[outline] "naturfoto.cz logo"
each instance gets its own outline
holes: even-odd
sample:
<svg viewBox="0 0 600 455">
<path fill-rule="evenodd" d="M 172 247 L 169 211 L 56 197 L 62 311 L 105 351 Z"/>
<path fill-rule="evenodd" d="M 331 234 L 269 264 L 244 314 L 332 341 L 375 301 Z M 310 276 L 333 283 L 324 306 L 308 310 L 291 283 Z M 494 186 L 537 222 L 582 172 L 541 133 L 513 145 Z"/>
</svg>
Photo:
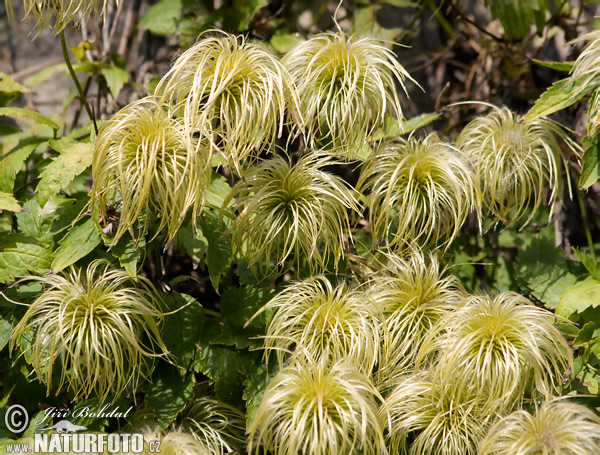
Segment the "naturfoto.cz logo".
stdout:
<svg viewBox="0 0 600 455">
<path fill-rule="evenodd" d="M 51 426 L 36 430 L 32 438 L 25 438 L 20 442 L 6 443 L 3 452 L 7 454 L 14 453 L 83 453 L 87 454 L 120 453 L 160 453 L 160 441 L 147 441 L 147 448 L 142 434 L 136 433 L 86 433 L 87 427 L 80 425 L 76 425 L 64 419 Z M 8 408 L 5 417 L 5 424 L 8 429 L 15 433 L 21 432 L 27 428 L 30 419 L 22 406 L 15 405 Z M 56 416 L 56 409 L 46 411 L 46 416 L 36 424 L 44 423 L 50 414 Z M 93 416 L 101 416 L 102 412 L 96 412 Z M 52 433 L 39 433 L 43 431 L 55 431 Z M 90 412 L 88 408 L 88 416 Z"/>
</svg>

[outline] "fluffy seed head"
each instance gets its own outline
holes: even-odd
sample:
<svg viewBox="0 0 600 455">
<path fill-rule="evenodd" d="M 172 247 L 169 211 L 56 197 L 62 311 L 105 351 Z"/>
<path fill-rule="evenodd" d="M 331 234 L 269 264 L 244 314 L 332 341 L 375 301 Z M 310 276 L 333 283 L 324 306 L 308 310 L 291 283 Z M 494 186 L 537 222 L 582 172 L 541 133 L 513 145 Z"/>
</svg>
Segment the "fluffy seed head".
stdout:
<svg viewBox="0 0 600 455">
<path fill-rule="evenodd" d="M 561 167 L 565 159 L 556 138 L 564 140 L 571 148 L 577 147 L 568 137 L 564 128 L 558 123 L 543 117 L 527 122 L 522 121 L 520 117 L 505 107 L 494 107 L 488 115 L 474 119 L 466 126 L 457 139 L 456 145 L 470 162 L 481 183 L 483 196 L 483 204 L 496 219 L 508 226 L 523 219 L 528 223 L 542 202 L 545 185 L 549 184 L 551 191 L 549 202 L 551 213 L 555 202 L 560 195 Z"/>
<path fill-rule="evenodd" d="M 386 238 L 392 247 L 401 247 L 417 243 L 425 247 L 448 245 L 458 234 L 470 211 L 476 208 L 479 194 L 471 169 L 453 147 L 439 139 L 434 133 L 422 139 L 414 138 L 383 142 L 374 155 L 365 162 L 358 184 L 359 188 L 370 189 L 368 204 L 373 236 Z"/>
<path fill-rule="evenodd" d="M 238 170 L 240 161 L 272 145 L 277 137 L 281 136 L 287 104 L 293 107 L 296 103 L 296 95 L 288 74 L 276 57 L 262 44 L 249 41 L 244 37 L 213 30 L 202 35 L 197 43 L 182 54 L 157 86 L 156 93 L 160 93 L 171 107 L 175 115 L 182 118 L 189 136 L 196 134 L 208 139 L 211 150 L 221 152 L 226 158 L 231 159 Z"/>
<path fill-rule="evenodd" d="M 144 237 L 150 230 L 155 237 L 165 229 L 168 241 L 173 239 L 190 208 L 194 221 L 204 205 L 205 194 L 210 183 L 210 168 L 208 164 L 208 152 L 199 150 L 189 151 L 186 145 L 188 139 L 180 122 L 170 118 L 163 106 L 156 98 L 148 97 L 130 104 L 118 112 L 101 128 L 95 145 L 92 169 L 94 179 L 91 194 L 92 206 L 98 209 L 101 227 L 107 228 L 109 208 L 120 207 L 120 215 L 113 244 L 128 230 L 134 238 Z"/>
<path fill-rule="evenodd" d="M 585 77 L 591 81 L 594 80 L 594 84 L 597 85 L 600 81 L 598 78 L 598 72 L 600 69 L 600 30 L 594 30 L 576 39 L 571 43 L 577 43 L 583 41 L 589 42 L 576 60 L 573 66 L 570 77 L 572 81 L 575 81 Z"/>
<path fill-rule="evenodd" d="M 386 398 L 387 408 L 384 412 L 389 412 L 391 424 L 388 440 L 389 453 L 404 453 L 408 455 L 475 455 L 480 441 L 485 437 L 489 418 L 481 407 L 471 401 L 462 401 L 455 396 L 450 398 L 428 378 L 426 373 L 417 374 L 400 379 L 394 391 Z"/>
<path fill-rule="evenodd" d="M 335 358 L 344 358 L 354 363 L 366 374 L 370 374 L 373 367 L 379 356 L 381 339 L 385 337 L 382 327 L 382 317 L 378 310 L 360 290 L 350 288 L 344 283 L 335 286 L 326 278 L 320 275 L 289 286 L 267 303 L 260 311 L 273 311 L 267 327 L 264 346 L 268 350 L 276 349 L 280 367 L 288 354 L 293 351 L 303 350 L 309 352 L 313 358 L 318 359 L 325 355 L 331 355 Z"/>
<path fill-rule="evenodd" d="M 295 165 L 288 159 L 278 156 L 264 161 L 250 168 L 242 181 L 233 189 L 231 197 L 237 194 L 237 207 L 244 208 L 231 226 L 234 243 L 253 269 L 265 274 L 272 273 L 273 267 L 282 266 L 292 258 L 299 267 L 300 260 L 306 260 L 312 273 L 319 273 L 326 269 L 330 261 L 335 268 L 343 255 L 345 239 L 349 235 L 350 225 L 348 209 L 358 212 L 359 206 L 353 189 L 341 178 L 322 170 L 324 166 L 334 164 L 330 157 L 314 154 L 302 156 Z M 276 265 L 271 264 L 270 260 L 276 261 Z"/>
<path fill-rule="evenodd" d="M 562 399 L 557 399 L 550 401 L 545 401 L 531 414 L 524 410 L 519 410 L 498 421 L 491 429 L 481 445 L 479 455 L 593 455 L 598 454 L 600 447 L 600 418 L 589 409 L 581 405 L 567 402 Z"/>
<path fill-rule="evenodd" d="M 28 21 L 33 18 L 36 22 L 34 28 L 38 36 L 45 27 L 49 27 L 55 35 L 59 34 L 70 22 L 77 26 L 86 21 L 90 16 L 95 17 L 103 13 L 106 7 L 107 0 L 23 0 L 25 13 L 23 19 Z M 12 0 L 6 0 L 7 9 L 10 15 L 13 16 Z"/>
<path fill-rule="evenodd" d="M 410 77 L 406 71 L 397 61 L 393 53 L 373 38 L 367 37 L 358 38 L 350 37 L 341 32 L 322 33 L 298 45 L 285 55 L 282 62 L 289 72 L 297 88 L 300 102 L 300 112 L 304 122 L 303 126 L 309 143 L 313 148 L 326 147 L 338 148 L 344 153 L 352 155 L 353 151 L 360 150 L 366 137 L 383 122 L 384 115 L 389 108 L 400 119 L 402 115 L 396 84 L 400 84 L 404 89 L 403 80 Z"/>
<path fill-rule="evenodd" d="M 511 409 L 522 402 L 526 393 L 536 392 L 547 395 L 561 388 L 562 375 L 572 364 L 571 351 L 565 339 L 552 322 L 553 314 L 546 310 L 535 306 L 527 298 L 512 292 L 503 292 L 493 298 L 486 296 L 468 296 L 461 304 L 460 308 L 442 318 L 425 339 L 419 353 L 420 360 L 433 353 L 439 354 L 432 369 L 433 380 L 446 391 L 459 390 L 473 395 L 474 399 L 487 405 L 498 412 Z"/>
<path fill-rule="evenodd" d="M 142 277 L 138 277 L 138 287 L 134 286 L 133 279 L 123 270 L 114 270 L 107 261 L 97 260 L 90 263 L 85 271 L 75 268 L 62 275 L 51 275 L 30 278 L 43 284 L 44 291 L 31 305 L 13 332 L 10 343 L 11 350 L 18 344 L 28 361 L 33 367 L 38 379 L 46 384 L 48 393 L 52 388 L 54 372 L 58 372 L 58 391 L 66 384 L 77 399 L 97 394 L 102 402 L 111 393 L 117 396 L 128 387 L 132 390 L 136 389 L 141 378 L 146 378 L 151 360 L 167 351 L 160 337 L 158 325 L 162 319 L 156 292 L 151 283 Z"/>
<path fill-rule="evenodd" d="M 406 374 L 408 369 L 414 366 L 415 358 L 425 336 L 440 319 L 455 309 L 464 296 L 464 291 L 459 279 L 451 275 L 445 276 L 436 257 L 432 255 L 426 256 L 420 252 L 416 252 L 404 259 L 396 256 L 389 255 L 390 264 L 387 271 L 381 272 L 369 282 L 368 293 L 371 300 L 381 309 L 384 316 L 389 338 L 383 345 L 383 358 L 378 367 L 377 376 L 377 383 L 380 390 L 387 384 L 393 383 L 399 375 Z"/>
<path fill-rule="evenodd" d="M 211 455 L 220 455 L 238 450 L 245 445 L 245 415 L 235 408 L 219 401 L 207 394 L 206 388 L 201 385 L 197 389 L 195 398 L 187 406 L 182 415 L 182 423 L 201 444 L 208 448 Z"/>
<path fill-rule="evenodd" d="M 301 355 L 276 375 L 268 386 L 249 430 L 249 453 L 258 453 L 261 445 L 275 455 L 296 455 L 300 453 L 315 455 L 346 454 L 350 455 L 367 454 L 378 454 L 384 452 L 383 429 L 385 418 L 380 417 L 377 402 L 382 399 L 367 377 L 351 365 L 342 360 L 331 363 L 326 357 L 316 362 Z"/>
</svg>

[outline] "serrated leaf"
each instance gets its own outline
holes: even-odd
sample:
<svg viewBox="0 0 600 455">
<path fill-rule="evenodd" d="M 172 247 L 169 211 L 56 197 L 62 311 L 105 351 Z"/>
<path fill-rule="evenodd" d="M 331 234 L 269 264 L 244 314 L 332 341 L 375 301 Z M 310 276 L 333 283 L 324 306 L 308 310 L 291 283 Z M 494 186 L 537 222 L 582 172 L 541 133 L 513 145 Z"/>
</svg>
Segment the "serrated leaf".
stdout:
<svg viewBox="0 0 600 455">
<path fill-rule="evenodd" d="M 271 379 L 275 374 L 277 370 L 274 368 L 269 369 L 266 364 L 260 363 L 250 369 L 246 379 L 243 384 L 244 386 L 243 398 L 246 403 L 248 425 L 250 425 L 262 400 L 265 391 Z"/>
<path fill-rule="evenodd" d="M 590 307 L 593 308 L 600 306 L 600 282 L 593 277 L 589 277 L 584 280 L 566 289 L 562 295 L 556 310 L 557 314 L 567 317 L 575 313 L 581 313 Z"/>
<path fill-rule="evenodd" d="M 41 274 L 48 272 L 50 270 L 51 254 L 51 250 L 41 245 L 34 239 L 23 234 L 5 234 L 0 239 L 0 282 L 5 282 L 20 277 L 26 276 L 32 273 Z"/>
<path fill-rule="evenodd" d="M 89 143 L 75 143 L 56 158 L 41 172 L 40 177 L 41 179 L 36 188 L 37 194 L 37 198 L 41 205 L 45 204 L 48 199 L 64 188 L 78 175 L 91 165 L 93 154 L 93 145 Z"/>
<path fill-rule="evenodd" d="M 583 161 L 579 183 L 579 186 L 583 188 L 588 188 L 600 178 L 600 135 L 597 135 L 591 139 L 586 137 L 582 142 L 582 146 L 586 147 L 582 160 Z"/>
<path fill-rule="evenodd" d="M 156 416 L 158 417 L 159 424 L 163 429 L 167 427 L 174 421 L 177 416 L 185 407 L 188 401 L 193 395 L 193 375 L 189 375 L 183 380 L 176 367 L 163 362 L 153 372 L 152 383 L 148 388 L 146 396 L 148 407 L 153 408 Z"/>
<path fill-rule="evenodd" d="M 564 252 L 559 248 L 555 247 L 553 238 L 549 238 L 552 233 L 548 230 L 543 232 L 538 237 L 534 238 L 527 247 L 519 252 L 515 265 L 515 273 L 518 284 L 523 288 L 527 289 L 548 308 L 556 308 L 563 292 L 578 280 L 568 269 Z"/>
<path fill-rule="evenodd" d="M 535 63 L 541 66 L 549 68 L 555 70 L 565 72 L 569 72 L 572 70 L 574 62 L 572 61 L 561 62 L 551 61 L 545 61 L 533 58 L 531 60 Z"/>
<path fill-rule="evenodd" d="M 57 213 L 58 205 L 52 200 L 48 201 L 42 209 L 35 199 L 29 199 L 23 205 L 24 212 L 16 215 L 19 232 L 24 233 L 36 239 L 43 244 L 49 244 L 53 236 L 51 229 L 52 224 L 59 214 Z"/>
<path fill-rule="evenodd" d="M 39 145 L 40 146 L 45 143 L 47 139 L 32 138 L 25 141 L 22 141 L 7 154 L 0 159 L 0 191 L 12 193 L 16 176 L 23 164 Z"/>
<path fill-rule="evenodd" d="M 101 73 L 105 79 L 108 87 L 114 99 L 116 99 L 124 85 L 124 84 L 128 82 L 130 78 L 130 74 L 123 69 L 116 66 L 110 66 L 108 67 L 103 67 L 100 69 Z"/>
<path fill-rule="evenodd" d="M 553 113 L 570 106 L 581 99 L 598 86 L 600 79 L 581 78 L 573 82 L 569 77 L 556 82 L 543 93 L 524 117 L 523 121 L 531 121 L 541 116 L 547 116 Z"/>
<path fill-rule="evenodd" d="M 538 5 L 537 0 L 490 0 L 490 11 L 494 19 L 499 19 L 504 29 L 504 35 L 509 39 L 521 40 L 529 33 L 530 25 L 534 22 L 534 10 L 538 9 Z"/>
<path fill-rule="evenodd" d="M 256 313 L 262 307 L 274 296 L 275 292 L 273 289 L 248 285 L 243 287 L 233 288 L 226 290 L 223 294 L 220 300 L 220 309 L 224 319 L 232 326 L 242 328 Z M 267 314 L 263 312 L 253 320 L 249 327 L 261 328 L 265 326 L 267 321 Z"/>
<path fill-rule="evenodd" d="M 163 340 L 170 353 L 175 359 L 177 365 L 186 369 L 195 358 L 198 352 L 197 343 L 201 336 L 205 320 L 203 309 L 202 305 L 195 299 L 187 294 L 175 294 L 166 296 L 165 301 L 169 306 L 169 310 L 173 312 L 165 318 L 164 325 L 169 330 L 164 330 L 162 334 Z"/>
<path fill-rule="evenodd" d="M 211 210 L 206 210 L 202 215 L 201 220 L 202 230 L 208 241 L 207 256 L 207 265 L 210 278 L 214 288 L 218 291 L 220 278 L 229 268 L 232 261 L 232 257 L 231 242 L 229 237 L 224 235 L 226 228 L 218 213 Z"/>
<path fill-rule="evenodd" d="M 88 218 L 71 228 L 67 234 L 59 241 L 60 247 L 55 251 L 52 263 L 52 271 L 57 272 L 71 265 L 88 254 L 100 243 L 101 239 L 94 222 L 92 218 Z"/>
<path fill-rule="evenodd" d="M 19 117 L 27 117 L 41 124 L 49 126 L 56 131 L 61 127 L 58 124 L 49 118 L 35 111 L 23 108 L 15 107 L 0 107 L 0 115 L 14 116 Z"/>
<path fill-rule="evenodd" d="M 5 192 L 0 192 L 0 211 L 5 210 L 19 213 L 23 210 L 19 204 L 19 201 L 16 200 L 13 195 Z"/>
<path fill-rule="evenodd" d="M 137 274 L 138 262 L 142 261 L 145 255 L 146 242 L 144 238 L 138 239 L 133 239 L 130 233 L 126 232 L 119 240 L 119 242 L 111 248 L 111 253 L 118 259 L 120 264 L 130 275 L 135 277 Z"/>
<path fill-rule="evenodd" d="M 600 324 L 597 322 L 588 322 L 582 327 L 577 336 L 573 341 L 573 347 L 579 347 L 584 345 L 599 338 L 600 338 Z"/>
</svg>

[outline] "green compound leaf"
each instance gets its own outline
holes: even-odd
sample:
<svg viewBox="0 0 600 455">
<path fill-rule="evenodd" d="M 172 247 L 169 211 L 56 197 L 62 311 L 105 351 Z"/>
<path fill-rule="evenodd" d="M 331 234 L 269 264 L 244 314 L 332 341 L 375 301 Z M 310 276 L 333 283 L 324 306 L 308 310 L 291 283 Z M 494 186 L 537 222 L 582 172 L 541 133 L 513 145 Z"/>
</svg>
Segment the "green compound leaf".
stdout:
<svg viewBox="0 0 600 455">
<path fill-rule="evenodd" d="M 251 317 L 275 295 L 275 291 L 269 288 L 248 286 L 233 288 L 226 290 L 223 294 L 220 301 L 220 307 L 223 317 L 231 326 L 238 327 L 244 327 Z M 250 322 L 249 327 L 261 328 L 265 326 L 267 321 L 267 314 L 264 312 Z"/>
<path fill-rule="evenodd" d="M 40 175 L 41 179 L 36 188 L 37 194 L 37 198 L 41 205 L 45 204 L 49 198 L 53 196 L 68 185 L 73 179 L 91 165 L 93 154 L 93 145 L 89 143 L 74 143 L 49 164 Z"/>
<path fill-rule="evenodd" d="M 232 255 L 231 242 L 229 237 L 224 235 L 226 230 L 226 226 L 220 218 L 218 212 L 210 210 L 206 210 L 201 217 L 201 222 L 202 230 L 208 241 L 207 258 L 207 265 L 210 278 L 214 288 L 218 290 L 220 278 L 229 268 L 232 261 Z"/>
</svg>

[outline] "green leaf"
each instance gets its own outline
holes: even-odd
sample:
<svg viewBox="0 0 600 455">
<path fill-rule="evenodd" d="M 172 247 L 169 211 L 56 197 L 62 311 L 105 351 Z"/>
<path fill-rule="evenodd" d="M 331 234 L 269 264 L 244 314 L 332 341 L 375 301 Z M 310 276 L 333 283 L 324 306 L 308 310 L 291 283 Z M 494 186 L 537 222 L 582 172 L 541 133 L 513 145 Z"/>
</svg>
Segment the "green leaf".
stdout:
<svg viewBox="0 0 600 455">
<path fill-rule="evenodd" d="M 545 61 L 532 58 L 531 60 L 535 63 L 541 66 L 549 68 L 555 70 L 565 72 L 569 72 L 572 70 L 574 62 L 572 61 L 561 62 L 549 61 Z"/>
<path fill-rule="evenodd" d="M 298 33 L 290 34 L 292 33 L 287 33 L 280 29 L 275 32 L 270 41 L 270 42 L 274 49 L 283 54 L 289 51 L 304 40 Z"/>
<path fill-rule="evenodd" d="M 6 106 L 12 101 L 18 97 L 22 93 L 26 93 L 30 91 L 28 88 L 22 85 L 6 74 L 0 71 L 0 107 Z"/>
<path fill-rule="evenodd" d="M 138 262 L 143 261 L 145 254 L 146 242 L 144 238 L 140 239 L 133 239 L 130 233 L 126 232 L 119 240 L 119 242 L 111 248 L 111 253 L 118 259 L 120 264 L 130 275 L 135 277 L 137 274 Z"/>
<path fill-rule="evenodd" d="M 547 229 L 535 238 L 531 242 L 525 249 L 519 252 L 515 265 L 516 278 L 519 285 L 527 289 L 548 308 L 556 308 L 563 293 L 576 282 L 576 277 L 568 271 L 565 252 L 554 245 L 551 229 Z"/>
<path fill-rule="evenodd" d="M 22 209 L 19 204 L 19 201 L 16 200 L 12 194 L 4 192 L 0 192 L 0 211 L 5 210 L 20 213 Z"/>
<path fill-rule="evenodd" d="M 581 99 L 598 86 L 600 79 L 580 78 L 573 82 L 569 77 L 556 82 L 541 95 L 526 115 L 524 116 L 523 121 L 531 121 L 541 116 L 547 116 L 553 113 L 570 106 Z"/>
<path fill-rule="evenodd" d="M 130 74 L 125 70 L 114 65 L 107 67 L 103 67 L 99 70 L 105 79 L 108 87 L 114 99 L 116 99 L 124 85 L 124 84 L 128 82 L 130 78 Z"/>
<path fill-rule="evenodd" d="M 573 342 L 573 347 L 579 347 L 589 343 L 589 342 L 597 340 L 600 336 L 600 323 L 593 321 L 595 322 L 589 322 L 584 325 L 579 332 L 577 336 Z"/>
<path fill-rule="evenodd" d="M 22 141 L 7 154 L 0 159 L 0 191 L 12 193 L 16 176 L 26 160 L 35 151 L 37 147 L 45 144 L 46 139 L 32 138 L 27 140 Z"/>
<path fill-rule="evenodd" d="M 48 165 L 40 175 L 41 179 L 36 188 L 37 194 L 37 198 L 41 205 L 45 204 L 48 199 L 58 193 L 58 191 L 64 188 L 78 175 L 91 165 L 93 154 L 93 145 L 89 143 L 81 143 L 77 142 L 68 148 Z"/>
<path fill-rule="evenodd" d="M 397 137 L 397 136 L 410 133 L 429 124 L 441 116 L 437 113 L 424 113 L 407 120 L 400 122 L 395 118 L 389 114 L 385 114 L 384 119 L 384 123 L 382 127 L 375 131 L 373 135 L 373 140 L 380 140 L 384 138 Z"/>
<path fill-rule="evenodd" d="M 33 198 L 26 201 L 23 205 L 24 212 L 16 215 L 19 232 L 24 233 L 36 239 L 43 244 L 50 244 L 54 233 L 50 230 L 54 221 L 59 215 L 58 210 L 59 206 L 50 199 L 42 209 L 37 201 Z"/>
<path fill-rule="evenodd" d="M 600 280 L 600 261 L 593 256 L 591 252 L 582 250 L 581 249 L 573 248 L 573 252 L 593 278 Z"/>
<path fill-rule="evenodd" d="M 600 178 L 600 135 L 597 135 L 592 138 L 585 137 L 582 141 L 582 145 L 586 148 L 582 160 L 583 161 L 579 183 L 579 186 L 583 188 L 588 188 Z"/>
<path fill-rule="evenodd" d="M 197 344 L 201 336 L 205 320 L 203 307 L 198 301 L 189 295 L 174 293 L 175 294 L 165 296 L 164 300 L 173 313 L 166 316 L 164 323 L 165 329 L 162 334 L 163 340 L 170 353 L 175 359 L 178 366 L 187 368 L 190 364 L 195 359 L 198 352 Z"/>
<path fill-rule="evenodd" d="M 275 292 L 273 289 L 248 285 L 243 287 L 233 288 L 226 290 L 223 294 L 220 301 L 220 309 L 224 319 L 232 326 L 243 328 L 250 319 L 261 308 L 274 296 Z M 267 314 L 264 312 L 253 320 L 249 327 L 261 328 L 265 326 L 267 321 Z"/>
<path fill-rule="evenodd" d="M 562 295 L 556 310 L 557 314 L 567 317 L 575 313 L 581 313 L 590 307 L 593 308 L 600 306 L 600 281 L 592 277 L 589 277 L 584 280 L 566 289 Z"/>
<path fill-rule="evenodd" d="M 237 31 L 243 31 L 248 30 L 251 22 L 256 13 L 262 8 L 268 4 L 268 0 L 233 0 L 232 4 L 228 5 L 225 13 L 229 22 L 234 25 Z"/>
<path fill-rule="evenodd" d="M 504 29 L 504 36 L 509 39 L 519 40 L 524 38 L 528 33 L 531 25 L 534 21 L 534 10 L 538 9 L 538 5 L 537 0 L 491 0 L 490 11 L 494 19 L 499 19 Z"/>
<path fill-rule="evenodd" d="M 41 274 L 48 272 L 50 270 L 51 256 L 51 250 L 41 245 L 34 239 L 23 234 L 4 234 L 0 239 L 0 282 L 5 282 L 18 277 L 26 276 L 32 273 Z"/>
<path fill-rule="evenodd" d="M 154 409 L 155 414 L 158 418 L 160 426 L 164 429 L 170 425 L 184 408 L 193 395 L 193 375 L 189 375 L 183 380 L 176 367 L 162 361 L 159 366 L 153 372 L 152 382 L 147 389 L 147 403 L 149 407 Z"/>
<path fill-rule="evenodd" d="M 197 264 L 202 263 L 208 246 L 208 241 L 201 232 L 194 234 L 194 230 L 189 226 L 182 226 L 177 233 L 177 244 L 179 251 L 180 251 L 188 256 Z"/>
<path fill-rule="evenodd" d="M 0 107 L 0 115 L 14 116 L 19 117 L 27 117 L 41 124 L 49 126 L 56 131 L 61 127 L 58 124 L 49 118 L 35 111 L 27 109 L 16 107 Z"/>
<path fill-rule="evenodd" d="M 54 253 L 54 259 L 52 263 L 52 271 L 57 272 L 74 263 L 88 254 L 100 243 L 101 239 L 94 222 L 92 218 L 88 218 L 74 226 L 59 242 L 60 246 Z"/>
<path fill-rule="evenodd" d="M 208 241 L 207 258 L 207 265 L 210 278 L 214 288 L 218 290 L 220 278 L 229 269 L 232 259 L 231 241 L 229 237 L 225 236 L 226 228 L 218 213 L 212 210 L 206 210 L 202 215 L 201 220 L 202 230 Z"/>
<path fill-rule="evenodd" d="M 262 362 L 252 367 L 249 372 L 246 379 L 243 384 L 244 387 L 243 398 L 246 403 L 248 425 L 250 425 L 262 400 L 265 391 L 272 377 L 276 374 L 277 368 L 274 367 L 270 368 Z"/>
<path fill-rule="evenodd" d="M 5 347 L 9 340 L 11 336 L 12 332 L 12 326 L 10 322 L 4 319 L 0 316 L 0 351 Z"/>
<path fill-rule="evenodd" d="M 183 0 L 162 0 L 157 3 L 148 9 L 138 24 L 139 27 L 146 28 L 153 33 L 160 35 L 169 35 L 178 32 L 179 26 L 186 7 L 191 2 Z"/>
<path fill-rule="evenodd" d="M 212 174 L 211 182 L 208 193 L 206 197 L 206 201 L 207 205 L 216 208 L 220 209 L 231 191 L 231 188 L 227 182 L 226 178 L 223 176 L 214 172 Z M 234 203 L 231 200 L 230 203 Z"/>
</svg>

